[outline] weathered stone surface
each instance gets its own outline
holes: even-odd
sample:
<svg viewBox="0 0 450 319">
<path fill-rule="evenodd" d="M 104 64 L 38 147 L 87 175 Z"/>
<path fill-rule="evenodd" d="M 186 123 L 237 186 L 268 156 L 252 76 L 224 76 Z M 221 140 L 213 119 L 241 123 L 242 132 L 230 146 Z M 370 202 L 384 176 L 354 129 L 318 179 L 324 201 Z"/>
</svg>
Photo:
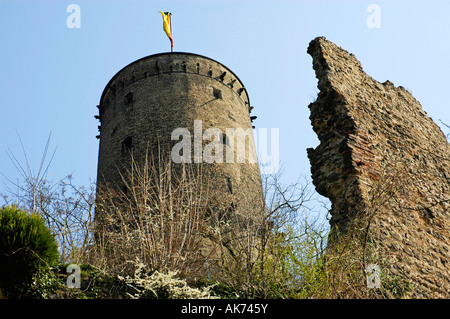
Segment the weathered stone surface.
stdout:
<svg viewBox="0 0 450 319">
<path fill-rule="evenodd" d="M 380 83 L 366 74 L 356 57 L 322 37 L 312 40 L 307 51 L 312 57 L 320 92 L 316 101 L 309 105 L 312 125 L 320 140 L 319 146 L 307 150 L 311 165 L 312 178 L 318 192 L 332 200 L 331 226 L 345 229 L 356 217 L 371 218 L 371 227 L 376 236 L 381 252 L 393 273 L 413 283 L 415 287 L 410 296 L 422 298 L 450 298 L 450 146 L 444 134 L 428 116 L 420 104 L 407 90 L 388 81 Z"/>
</svg>

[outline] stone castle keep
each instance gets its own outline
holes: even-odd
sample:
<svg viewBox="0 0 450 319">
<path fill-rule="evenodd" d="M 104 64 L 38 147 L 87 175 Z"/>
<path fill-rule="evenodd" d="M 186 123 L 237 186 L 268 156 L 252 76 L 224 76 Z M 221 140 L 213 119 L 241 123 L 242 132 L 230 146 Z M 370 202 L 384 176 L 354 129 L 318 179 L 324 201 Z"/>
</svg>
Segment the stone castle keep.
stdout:
<svg viewBox="0 0 450 319">
<path fill-rule="evenodd" d="M 201 146 L 194 141 L 194 134 L 202 134 L 209 128 L 215 128 L 222 132 L 221 140 L 215 141 L 225 148 L 234 148 L 235 161 L 231 162 L 224 159 L 222 163 L 202 163 L 207 178 L 203 181 L 219 192 L 233 209 L 247 210 L 257 201 L 262 202 L 262 188 L 258 162 L 250 160 L 251 152 L 256 152 L 251 143 L 253 139 L 252 122 L 256 117 L 250 116 L 251 108 L 248 93 L 239 78 L 229 69 L 218 62 L 203 56 L 178 52 L 152 55 L 133 62 L 122 69 L 107 83 L 100 100 L 98 118 L 100 122 L 98 176 L 98 185 L 106 185 L 126 191 L 120 174 L 130 169 L 132 160 L 138 163 L 143 163 L 147 156 L 157 156 L 160 151 L 166 160 L 170 160 L 171 150 L 181 138 L 176 134 L 172 137 L 173 131 L 180 128 L 191 133 L 192 142 L 189 146 L 192 150 L 189 165 L 202 162 L 202 157 L 199 162 L 195 154 L 201 154 L 208 141 L 203 140 Z M 248 133 L 246 143 L 238 143 L 237 136 L 226 136 L 227 129 L 241 129 Z M 238 153 L 245 150 L 245 157 L 242 161 L 237 160 Z M 220 137 L 213 136 L 205 140 L 209 140 Z"/>
<path fill-rule="evenodd" d="M 311 122 L 321 144 L 307 150 L 311 165 L 312 178 L 318 192 L 332 201 L 331 226 L 344 229 L 354 220 L 359 217 L 370 221 L 370 228 L 379 246 L 386 265 L 391 272 L 412 283 L 415 287 L 412 298 L 450 298 L 450 146 L 443 132 L 427 115 L 417 100 L 401 86 L 396 87 L 390 82 L 379 83 L 365 73 L 356 57 L 320 36 L 310 43 L 308 52 L 312 57 L 320 92 L 316 101 L 309 105 Z"/>
<path fill-rule="evenodd" d="M 388 81 L 380 83 L 366 74 L 356 57 L 322 37 L 312 40 L 307 51 L 311 56 L 320 91 L 316 101 L 309 105 L 311 124 L 321 143 L 316 147 L 307 149 L 311 165 L 312 179 L 318 193 L 329 198 L 332 204 L 330 221 L 332 229 L 345 230 L 357 219 L 368 220 L 371 238 L 376 242 L 385 267 L 393 274 L 413 284 L 414 288 L 410 296 L 414 298 L 450 298 L 450 146 L 444 134 L 427 115 L 419 103 L 407 90 Z M 201 120 L 202 130 L 215 127 L 225 134 L 227 128 L 251 130 L 253 119 L 248 94 L 243 84 L 231 70 L 218 62 L 204 56 L 178 52 L 152 55 L 133 62 L 122 69 L 106 85 L 99 103 L 99 140 L 98 185 L 106 185 L 125 191 L 120 173 L 130 168 L 132 161 L 143 162 L 149 152 L 169 152 L 178 141 L 172 138 L 173 130 L 184 127 L 193 134 L 198 130 L 193 121 Z M 251 149 L 247 149 L 244 162 L 202 163 L 209 173 L 206 181 L 222 194 L 233 211 L 263 210 L 261 177 L 257 162 L 249 161 Z M 224 134 L 216 142 L 228 147 L 248 147 L 229 141 L 235 137 Z M 191 146 L 194 157 L 199 146 L 192 142 Z"/>
</svg>

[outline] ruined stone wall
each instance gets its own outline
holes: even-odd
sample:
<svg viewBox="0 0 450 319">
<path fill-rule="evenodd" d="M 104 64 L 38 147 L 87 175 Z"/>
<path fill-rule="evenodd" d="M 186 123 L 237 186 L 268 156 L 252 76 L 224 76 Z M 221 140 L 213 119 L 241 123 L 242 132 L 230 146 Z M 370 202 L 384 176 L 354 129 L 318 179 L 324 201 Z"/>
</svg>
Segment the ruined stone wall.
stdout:
<svg viewBox="0 0 450 319">
<path fill-rule="evenodd" d="M 444 134 L 426 113 L 420 104 L 407 90 L 388 81 L 380 83 L 366 74 L 357 58 L 324 38 L 319 36 L 310 43 L 308 52 L 312 57 L 320 92 L 315 102 L 309 105 L 313 129 L 317 133 L 320 143 L 316 148 L 307 150 L 311 165 L 312 178 L 318 192 L 332 201 L 330 226 L 343 230 L 357 217 L 370 218 L 370 227 L 375 237 L 386 267 L 394 274 L 413 284 L 411 297 L 422 298 L 450 298 L 450 146 Z"/>
</svg>

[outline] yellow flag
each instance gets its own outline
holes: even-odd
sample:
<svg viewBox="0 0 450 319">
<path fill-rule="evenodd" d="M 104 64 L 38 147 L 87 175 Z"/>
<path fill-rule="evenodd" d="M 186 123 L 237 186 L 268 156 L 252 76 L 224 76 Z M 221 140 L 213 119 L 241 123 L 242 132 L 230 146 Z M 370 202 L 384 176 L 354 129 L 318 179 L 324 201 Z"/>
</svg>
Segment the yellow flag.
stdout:
<svg viewBox="0 0 450 319">
<path fill-rule="evenodd" d="M 171 42 L 171 47 L 173 48 L 172 28 L 171 25 L 171 15 L 173 15 L 169 12 L 164 12 L 160 11 L 161 15 L 162 13 L 163 21 L 163 29 L 169 38 Z"/>
</svg>

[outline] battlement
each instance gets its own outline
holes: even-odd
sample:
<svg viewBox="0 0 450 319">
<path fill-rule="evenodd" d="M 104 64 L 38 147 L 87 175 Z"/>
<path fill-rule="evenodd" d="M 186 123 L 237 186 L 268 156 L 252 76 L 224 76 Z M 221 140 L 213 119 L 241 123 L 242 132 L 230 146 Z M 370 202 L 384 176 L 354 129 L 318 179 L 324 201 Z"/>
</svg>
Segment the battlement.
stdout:
<svg viewBox="0 0 450 319">
<path fill-rule="evenodd" d="M 175 53 L 164 53 L 147 56 L 131 63 L 115 74 L 106 86 L 102 94 L 99 105 L 100 113 L 109 105 L 112 99 L 123 90 L 126 90 L 129 85 L 150 77 L 174 73 L 184 73 L 212 78 L 216 81 L 218 86 L 228 88 L 249 107 L 249 113 L 251 110 L 249 97 L 245 87 L 237 76 L 228 68 L 222 64 L 210 58 L 190 53 L 177 52 Z"/>
</svg>

